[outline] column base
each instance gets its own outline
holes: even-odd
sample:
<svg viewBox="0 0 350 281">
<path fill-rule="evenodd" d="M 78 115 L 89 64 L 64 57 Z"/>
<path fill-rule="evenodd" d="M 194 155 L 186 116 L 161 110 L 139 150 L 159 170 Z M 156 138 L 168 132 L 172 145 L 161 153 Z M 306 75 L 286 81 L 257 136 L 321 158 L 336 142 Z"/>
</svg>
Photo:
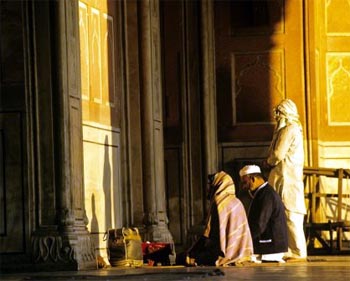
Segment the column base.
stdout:
<svg viewBox="0 0 350 281">
<path fill-rule="evenodd" d="M 144 238 L 145 241 L 164 242 L 169 243 L 174 243 L 173 238 L 167 226 L 168 225 L 162 224 L 164 225 L 150 225 L 145 227 Z"/>
<path fill-rule="evenodd" d="M 90 235 L 87 230 L 77 228 L 73 231 L 69 231 L 62 233 L 49 233 L 42 231 L 39 233 L 35 233 L 32 237 L 32 260 L 35 268 L 42 270 L 78 270 L 97 269 L 97 264 L 94 252 L 94 247 Z"/>
</svg>

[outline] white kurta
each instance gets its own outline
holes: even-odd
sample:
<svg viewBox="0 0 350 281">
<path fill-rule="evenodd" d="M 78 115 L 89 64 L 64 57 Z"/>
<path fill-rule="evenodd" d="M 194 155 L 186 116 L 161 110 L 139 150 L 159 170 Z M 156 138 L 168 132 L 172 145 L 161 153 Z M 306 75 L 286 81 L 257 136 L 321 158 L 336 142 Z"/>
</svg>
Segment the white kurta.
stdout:
<svg viewBox="0 0 350 281">
<path fill-rule="evenodd" d="M 288 211 L 294 212 L 302 214 L 306 214 L 306 210 L 304 198 L 303 170 L 304 162 L 304 155 L 302 129 L 297 123 L 291 123 L 275 131 L 268 155 L 267 162 L 269 165 L 273 167 L 269 175 L 268 181 L 271 186 L 273 186 L 280 195 L 285 206 Z"/>
<path fill-rule="evenodd" d="M 301 127 L 296 123 L 290 123 L 277 129 L 274 133 L 269 152 L 267 163 L 273 167 L 270 173 L 268 181 L 270 185 L 274 187 L 281 197 L 286 209 L 288 232 L 288 257 L 305 258 L 307 254 L 305 237 L 303 227 L 303 221 L 306 211 L 304 193 L 303 173 L 304 161 L 303 136 Z"/>
<path fill-rule="evenodd" d="M 267 162 L 273 167 L 270 172 L 268 182 L 279 193 L 286 208 L 288 232 L 288 257 L 305 258 L 307 255 L 306 243 L 303 228 L 303 219 L 306 212 L 304 193 L 303 175 L 304 155 L 302 129 L 297 123 L 290 123 L 283 127 L 276 130 L 270 147 Z"/>
</svg>

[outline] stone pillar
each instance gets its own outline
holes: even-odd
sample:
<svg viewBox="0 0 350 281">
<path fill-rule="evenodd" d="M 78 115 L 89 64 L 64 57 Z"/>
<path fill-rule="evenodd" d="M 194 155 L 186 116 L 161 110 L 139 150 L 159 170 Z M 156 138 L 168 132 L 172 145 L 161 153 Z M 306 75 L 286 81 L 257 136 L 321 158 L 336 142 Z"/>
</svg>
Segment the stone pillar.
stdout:
<svg viewBox="0 0 350 281">
<path fill-rule="evenodd" d="M 63 240 L 73 251 L 73 258 L 77 265 L 77 269 L 81 269 L 96 268 L 94 250 L 87 227 L 87 218 L 85 210 L 84 201 L 82 137 L 82 115 L 79 53 L 80 49 L 79 44 L 79 30 L 78 1 L 63 0 L 65 1 L 57 1 L 58 20 L 57 25 L 57 40 L 56 42 L 58 50 L 58 81 L 59 93 L 61 98 L 59 130 L 61 133 L 59 137 L 61 150 L 59 154 L 62 156 L 61 163 L 59 167 L 60 172 L 59 199 L 59 226 Z"/>
<path fill-rule="evenodd" d="M 62 0 L 53 2 L 52 8 L 55 13 L 52 19 L 53 26 L 52 35 L 54 39 L 55 53 L 53 80 L 54 106 L 55 178 L 55 188 L 49 198 L 55 198 L 54 203 L 49 206 L 49 210 L 41 208 L 42 204 L 38 205 L 39 213 L 44 213 L 52 210 L 56 213 L 56 218 L 50 228 L 40 223 L 32 238 L 32 253 L 36 268 L 52 270 L 69 270 L 96 269 L 96 262 L 94 254 L 94 249 L 87 227 L 87 220 L 84 203 L 83 171 L 82 136 L 82 122 L 80 80 L 79 45 L 78 18 L 78 1 Z M 39 167 L 46 163 L 38 163 Z M 37 193 L 45 192 L 42 190 Z"/>
<path fill-rule="evenodd" d="M 142 169 L 142 147 L 141 124 L 141 111 L 134 108 L 141 109 L 140 92 L 140 76 L 139 67 L 140 63 L 139 58 L 139 45 L 134 43 L 139 41 L 139 37 L 138 20 L 137 16 L 138 12 L 138 7 L 137 2 L 140 0 L 124 0 L 124 23 L 126 27 L 124 32 L 125 54 L 125 67 L 126 97 L 126 108 L 128 125 L 126 131 L 127 139 L 125 147 L 127 148 L 128 153 L 128 170 L 130 185 L 130 195 L 128 194 L 131 204 L 130 224 L 139 228 L 143 228 L 143 214 L 144 207 Z"/>
<path fill-rule="evenodd" d="M 215 69 L 215 42 L 214 25 L 213 4 L 213 0 L 203 0 L 201 3 L 201 33 L 202 53 L 203 99 L 203 112 L 206 112 L 203 116 L 204 143 L 205 161 L 205 169 L 206 174 L 210 174 L 216 172 L 218 168 L 218 156 L 217 125 L 216 100 L 216 89 L 215 82 L 216 84 Z"/>
<path fill-rule="evenodd" d="M 140 31 L 141 73 L 141 93 L 142 141 L 144 201 L 144 222 L 146 226 L 146 231 L 144 239 L 151 241 L 173 242 L 173 239 L 167 225 L 168 221 L 166 211 L 164 163 L 163 126 L 162 109 L 161 74 L 160 37 L 159 0 L 143 0 L 138 2 L 139 6 L 141 27 Z"/>
</svg>

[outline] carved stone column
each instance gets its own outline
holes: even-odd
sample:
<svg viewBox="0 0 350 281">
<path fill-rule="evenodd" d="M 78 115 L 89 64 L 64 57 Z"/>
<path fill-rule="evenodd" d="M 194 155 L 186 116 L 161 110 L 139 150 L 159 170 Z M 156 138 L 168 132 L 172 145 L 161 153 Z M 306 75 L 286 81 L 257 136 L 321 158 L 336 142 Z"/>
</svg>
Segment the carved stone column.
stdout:
<svg viewBox="0 0 350 281">
<path fill-rule="evenodd" d="M 62 0 L 52 2 L 51 8 L 54 13 L 51 19 L 52 25 L 52 36 L 54 44 L 54 62 L 53 83 L 54 109 L 53 118 L 55 158 L 55 188 L 51 188 L 52 192 L 47 198 L 56 198 L 51 205 L 43 209 L 43 203 L 37 204 L 38 212 L 47 222 L 40 219 L 37 227 L 32 236 L 32 253 L 36 268 L 43 269 L 67 270 L 96 269 L 94 250 L 87 227 L 87 220 L 84 203 L 82 143 L 82 118 L 81 105 L 79 55 L 78 8 L 78 1 Z M 55 220 L 46 219 L 45 213 L 55 213 Z M 45 186 L 39 186 L 38 194 L 46 195 Z M 45 165 L 45 163 L 38 163 L 39 168 Z"/>
<path fill-rule="evenodd" d="M 139 6 L 141 27 L 140 31 L 141 37 L 141 90 L 142 132 L 143 178 L 145 209 L 144 221 L 146 228 L 145 239 L 152 241 L 172 242 L 173 239 L 167 225 L 168 221 L 166 211 L 164 161 L 163 127 L 162 108 L 161 75 L 160 36 L 159 0 L 143 0 L 138 2 Z"/>
<path fill-rule="evenodd" d="M 61 133 L 59 140 L 61 141 L 61 157 L 59 195 L 59 225 L 63 241 L 73 249 L 74 253 L 74 259 L 77 264 L 77 269 L 96 268 L 96 265 L 93 247 L 87 227 L 87 220 L 84 201 L 83 170 L 82 135 L 82 120 L 79 53 L 79 35 L 78 28 L 79 24 L 78 9 L 78 1 L 64 0 L 66 1 L 57 1 L 58 20 L 57 27 L 58 63 L 59 91 L 61 98 L 60 116 L 59 129 Z"/>
<path fill-rule="evenodd" d="M 206 173 L 208 174 L 216 172 L 218 168 L 218 157 L 217 124 L 216 101 L 216 89 L 215 85 L 216 81 L 215 72 L 215 42 L 214 25 L 213 4 L 213 0 L 203 0 L 201 3 L 201 40 L 202 44 L 203 86 L 203 110 L 205 113 L 203 118 L 204 122 L 204 136 L 205 158 L 205 163 Z"/>
<path fill-rule="evenodd" d="M 143 219 L 144 207 L 142 173 L 142 147 L 141 124 L 141 111 L 134 108 L 141 108 L 140 91 L 139 52 L 140 52 L 138 44 L 134 43 L 138 41 L 139 36 L 138 21 L 137 15 L 138 13 L 138 0 L 124 0 L 124 23 L 126 27 L 124 35 L 125 45 L 125 72 L 126 88 L 127 122 L 130 124 L 127 126 L 127 143 L 125 146 L 128 150 L 128 170 L 130 182 L 130 194 L 132 205 L 130 220 L 131 224 L 141 229 L 143 228 Z"/>
</svg>

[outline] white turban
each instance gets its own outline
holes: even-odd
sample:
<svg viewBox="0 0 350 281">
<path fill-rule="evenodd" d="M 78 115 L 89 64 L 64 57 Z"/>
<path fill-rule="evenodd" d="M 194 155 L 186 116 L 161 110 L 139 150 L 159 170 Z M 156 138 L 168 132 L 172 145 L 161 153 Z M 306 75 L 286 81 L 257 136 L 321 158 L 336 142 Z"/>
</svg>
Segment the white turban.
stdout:
<svg viewBox="0 0 350 281">
<path fill-rule="evenodd" d="M 275 118 L 277 122 L 277 125 L 276 130 L 279 130 L 284 127 L 291 123 L 296 123 L 300 128 L 302 131 L 302 127 L 299 118 L 299 116 L 297 108 L 295 104 L 292 100 L 288 99 L 283 99 L 280 103 L 274 110 L 275 110 Z"/>
<path fill-rule="evenodd" d="M 285 99 L 280 102 L 280 103 L 275 109 L 285 116 L 286 118 L 291 119 L 299 119 L 299 116 L 297 108 L 295 104 L 292 100 L 288 99 Z"/>
<path fill-rule="evenodd" d="M 242 177 L 249 174 L 254 174 L 258 173 L 261 174 L 261 170 L 259 166 L 255 165 L 247 165 L 243 167 L 239 172 L 240 177 Z"/>
</svg>

